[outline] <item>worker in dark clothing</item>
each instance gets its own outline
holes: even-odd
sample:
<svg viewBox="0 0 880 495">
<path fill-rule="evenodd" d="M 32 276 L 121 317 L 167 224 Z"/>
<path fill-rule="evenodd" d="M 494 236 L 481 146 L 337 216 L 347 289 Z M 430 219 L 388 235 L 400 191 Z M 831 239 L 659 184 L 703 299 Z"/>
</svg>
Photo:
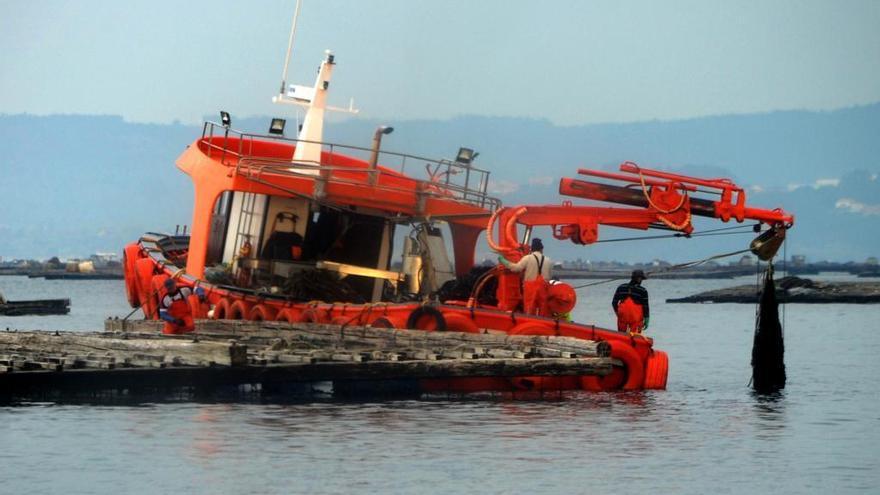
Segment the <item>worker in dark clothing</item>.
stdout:
<svg viewBox="0 0 880 495">
<path fill-rule="evenodd" d="M 192 295 L 192 291 L 187 287 L 183 287 L 179 288 L 173 278 L 169 278 L 163 283 L 167 294 L 162 298 L 159 315 L 161 319 L 165 321 L 162 334 L 179 334 L 191 332 L 195 330 L 192 310 L 188 298 Z"/>
<path fill-rule="evenodd" d="M 649 310 L 649 298 L 647 290 L 641 286 L 641 281 L 647 278 L 643 270 L 636 270 L 632 272 L 630 282 L 619 286 L 614 295 L 612 302 L 612 306 L 618 319 L 618 330 L 622 332 L 640 333 L 648 328 L 650 315 Z"/>
</svg>

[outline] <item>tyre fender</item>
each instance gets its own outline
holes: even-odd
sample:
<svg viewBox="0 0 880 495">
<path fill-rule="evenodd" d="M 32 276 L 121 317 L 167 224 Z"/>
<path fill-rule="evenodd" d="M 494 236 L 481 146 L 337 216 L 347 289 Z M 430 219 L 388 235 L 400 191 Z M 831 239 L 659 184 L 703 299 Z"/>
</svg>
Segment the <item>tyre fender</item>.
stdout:
<svg viewBox="0 0 880 495">
<path fill-rule="evenodd" d="M 167 292 L 164 286 L 165 281 L 170 278 L 167 274 L 161 273 L 162 274 L 153 275 L 150 284 L 150 290 L 147 295 L 150 299 L 150 304 L 142 306 L 145 310 L 149 306 L 151 313 L 150 317 L 153 319 L 159 319 L 159 311 L 162 306 L 162 301 L 167 293 Z"/>
<path fill-rule="evenodd" d="M 250 310 L 247 316 L 247 319 L 253 321 L 274 321 L 276 316 L 276 310 L 269 305 L 261 304 L 255 304 Z"/>
<path fill-rule="evenodd" d="M 287 308 L 289 309 L 283 309 L 279 311 L 276 315 L 274 320 L 280 322 L 294 323 L 298 321 L 296 314 L 294 310 Z"/>
<path fill-rule="evenodd" d="M 239 320 L 245 320 L 250 313 L 251 305 L 243 300 L 236 300 L 230 305 L 228 314 L 226 319 Z"/>
<path fill-rule="evenodd" d="M 217 301 L 214 307 L 213 312 L 212 319 L 219 320 L 228 319 L 230 314 L 230 307 L 231 305 L 229 299 L 224 297 Z"/>
<path fill-rule="evenodd" d="M 581 377 L 581 388 L 594 391 L 617 390 L 642 390 L 645 380 L 645 368 L 641 358 L 634 348 L 625 342 L 617 340 L 610 340 L 611 350 L 611 358 L 622 361 L 623 367 L 614 366 L 611 374 L 604 376 L 587 376 Z"/>
<path fill-rule="evenodd" d="M 150 258 L 142 258 L 135 261 L 135 271 L 138 290 L 139 301 L 146 317 L 150 319 L 154 319 L 155 310 L 154 297 L 151 297 L 152 293 L 152 278 L 155 273 L 155 265 Z"/>
<path fill-rule="evenodd" d="M 327 323 L 327 318 L 323 315 L 321 311 L 316 308 L 308 308 L 302 312 L 296 322 L 309 323 Z"/>
<path fill-rule="evenodd" d="M 407 329 L 413 329 L 431 331 L 445 331 L 447 327 L 446 321 L 442 313 L 436 308 L 429 306 L 420 306 L 412 311 L 407 319 L 406 326 Z"/>
<path fill-rule="evenodd" d="M 406 326 L 406 322 L 402 316 L 398 316 L 384 315 L 385 316 L 380 316 L 374 319 L 370 322 L 370 327 L 381 328 L 403 328 Z"/>
<path fill-rule="evenodd" d="M 137 277 L 136 264 L 137 260 L 141 258 L 140 248 L 137 243 L 131 243 L 125 247 L 123 254 L 123 264 L 126 293 L 127 300 L 132 308 L 140 307 L 139 285 Z"/>
</svg>

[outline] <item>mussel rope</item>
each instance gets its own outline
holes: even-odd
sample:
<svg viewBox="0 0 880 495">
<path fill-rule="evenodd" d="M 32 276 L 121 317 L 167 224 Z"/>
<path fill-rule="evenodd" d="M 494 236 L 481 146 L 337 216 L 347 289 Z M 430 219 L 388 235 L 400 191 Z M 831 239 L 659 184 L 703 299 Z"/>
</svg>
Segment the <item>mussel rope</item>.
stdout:
<svg viewBox="0 0 880 495">
<path fill-rule="evenodd" d="M 595 241 L 594 244 L 612 242 L 617 242 L 639 240 L 646 240 L 663 239 L 677 237 L 684 237 L 688 238 L 710 236 L 744 234 L 751 233 L 758 224 L 752 225 L 740 225 L 708 230 L 692 234 L 687 234 L 680 232 L 672 234 L 667 234 L 651 236 L 637 236 L 625 238 L 619 238 L 600 240 Z M 742 230 L 735 232 L 728 232 L 737 229 L 749 229 L 749 231 Z"/>
<path fill-rule="evenodd" d="M 715 255 L 698 260 L 678 264 L 669 266 L 662 269 L 647 272 L 647 275 L 653 275 L 666 272 L 698 266 L 713 260 L 742 254 L 752 251 L 748 248 L 741 250 Z M 598 285 L 615 281 L 630 279 L 630 275 L 626 275 L 589 283 L 573 287 L 574 289 L 578 289 L 591 286 Z"/>
<path fill-rule="evenodd" d="M 713 260 L 733 256 L 750 252 L 754 252 L 761 247 L 765 243 L 771 239 L 767 239 L 745 249 L 727 253 L 720 254 L 697 260 L 673 265 L 657 270 L 646 272 L 650 275 L 687 268 L 698 266 Z M 602 284 L 614 281 L 626 279 L 630 277 L 616 277 L 613 278 L 573 287 L 575 289 Z"/>
</svg>

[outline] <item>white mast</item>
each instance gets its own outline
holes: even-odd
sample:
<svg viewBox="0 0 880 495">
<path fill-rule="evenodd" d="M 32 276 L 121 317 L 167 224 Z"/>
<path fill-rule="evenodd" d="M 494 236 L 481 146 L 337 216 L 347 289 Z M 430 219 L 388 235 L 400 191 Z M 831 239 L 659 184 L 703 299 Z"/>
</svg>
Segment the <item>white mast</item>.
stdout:
<svg viewBox="0 0 880 495">
<path fill-rule="evenodd" d="M 306 111 L 302 126 L 298 134 L 298 143 L 291 161 L 310 165 L 319 165 L 321 161 L 321 144 L 323 138 L 324 111 L 328 110 L 355 113 L 359 112 L 353 106 L 353 99 L 348 109 L 326 106 L 326 100 L 335 64 L 334 56 L 330 50 L 325 51 L 325 57 L 320 66 L 314 86 L 310 87 L 290 84 L 289 88 L 285 88 L 287 72 L 296 30 L 301 1 L 297 0 L 282 77 L 282 84 L 279 94 L 273 97 L 272 102 L 299 105 L 305 107 Z M 318 174 L 317 170 L 300 169 L 299 172 Z"/>
</svg>

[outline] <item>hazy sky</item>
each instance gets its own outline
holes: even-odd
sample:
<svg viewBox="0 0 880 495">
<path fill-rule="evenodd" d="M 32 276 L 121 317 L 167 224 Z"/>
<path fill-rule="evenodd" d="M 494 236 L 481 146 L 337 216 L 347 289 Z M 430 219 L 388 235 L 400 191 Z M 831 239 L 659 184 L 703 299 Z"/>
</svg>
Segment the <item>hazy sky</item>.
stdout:
<svg viewBox="0 0 880 495">
<path fill-rule="evenodd" d="M 482 0 L 421 2 L 414 0 L 305 0 L 288 82 L 311 85 L 324 48 L 332 48 L 338 58 L 332 102 L 344 106 L 352 96 L 365 117 L 390 119 L 445 118 L 463 114 L 546 118 L 558 124 L 572 124 L 684 118 L 716 114 L 761 112 L 782 109 L 829 109 L 880 101 L 880 1 L 639 1 L 623 2 Z M 283 113 L 269 102 L 279 85 L 294 0 L 251 2 L 157 0 L 91 1 L 0 0 L 0 113 L 62 113 L 119 114 L 129 120 L 147 122 L 195 122 L 221 108 L 241 116 Z"/>
</svg>

